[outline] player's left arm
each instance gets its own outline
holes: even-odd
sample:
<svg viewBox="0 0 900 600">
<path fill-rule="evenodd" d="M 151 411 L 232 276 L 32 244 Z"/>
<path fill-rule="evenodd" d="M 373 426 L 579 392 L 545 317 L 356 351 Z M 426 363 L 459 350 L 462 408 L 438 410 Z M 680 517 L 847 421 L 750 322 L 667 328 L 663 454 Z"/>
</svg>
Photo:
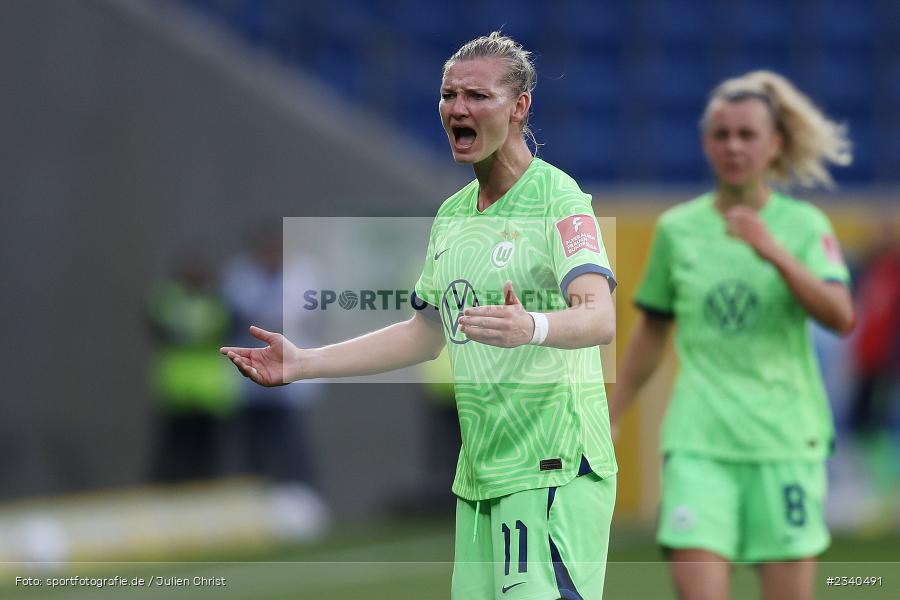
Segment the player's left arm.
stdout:
<svg viewBox="0 0 900 600">
<path fill-rule="evenodd" d="M 852 299 L 847 286 L 841 282 L 822 280 L 812 273 L 803 263 L 793 256 L 771 236 L 765 225 L 754 210 L 748 207 L 734 207 L 725 214 L 729 234 L 739 238 L 749 244 L 760 258 L 769 262 L 776 268 L 796 299 L 813 318 L 823 325 L 842 335 L 850 334 L 855 321 Z"/>
<path fill-rule="evenodd" d="M 615 314 L 608 281 L 605 277 L 597 273 L 585 273 L 572 280 L 567 289 L 569 308 L 561 311 L 546 313 L 549 327 L 549 332 L 542 345 L 567 349 L 572 349 L 609 344 L 615 336 Z M 504 286 L 505 305 L 489 305 L 466 309 L 459 323 L 467 338 L 486 344 L 502 347 L 516 347 L 529 343 L 534 335 L 535 324 L 533 318 L 524 308 L 514 291 L 513 282 L 506 282 Z"/>
<path fill-rule="evenodd" d="M 569 306 L 566 310 L 547 313 L 549 325 L 549 334 L 543 345 L 571 349 L 610 344 L 614 339 L 616 330 L 615 311 L 608 278 L 598 273 L 590 272 L 574 278 L 566 289 Z"/>
</svg>

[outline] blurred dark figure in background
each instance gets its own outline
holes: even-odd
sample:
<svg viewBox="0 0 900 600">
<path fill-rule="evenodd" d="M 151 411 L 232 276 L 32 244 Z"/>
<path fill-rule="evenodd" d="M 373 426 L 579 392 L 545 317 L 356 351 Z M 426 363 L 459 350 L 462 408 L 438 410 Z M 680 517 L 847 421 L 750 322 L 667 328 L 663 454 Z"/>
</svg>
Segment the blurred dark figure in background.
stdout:
<svg viewBox="0 0 900 600">
<path fill-rule="evenodd" d="M 900 238 L 893 220 L 887 219 L 879 222 L 875 241 L 868 255 L 861 263 L 856 297 L 858 321 L 851 347 L 852 361 L 855 377 L 848 417 L 848 425 L 876 496 L 885 499 L 882 506 L 883 518 L 890 519 L 895 511 L 900 494 L 897 483 L 900 478 L 900 412 L 896 403 L 900 395 Z"/>
<path fill-rule="evenodd" d="M 448 352 L 444 349 L 438 359 L 419 364 L 422 374 L 421 394 L 426 409 L 425 464 L 425 475 L 414 490 L 404 490 L 393 499 L 391 509 L 398 516 L 422 515 L 435 516 L 453 516 L 455 512 L 455 500 L 445 492 L 453 480 L 461 445 L 461 434 L 455 399 L 452 369 Z"/>
<path fill-rule="evenodd" d="M 308 488 L 313 485 L 314 477 L 311 448 L 306 430 L 309 417 L 307 410 L 320 394 L 321 385 L 316 383 L 265 389 L 242 377 L 240 404 L 236 419 L 234 440 L 238 452 L 241 472 L 258 477 L 279 485 L 298 484 Z M 235 345 L 249 345 L 252 340 L 244 324 L 256 323 L 267 329 L 280 330 L 284 327 L 283 304 L 284 266 L 282 256 L 282 233 L 280 219 L 255 226 L 249 233 L 245 251 L 231 260 L 224 269 L 222 292 L 238 326 L 233 329 L 229 343 Z M 290 268 L 306 269 L 297 279 L 313 289 L 315 276 L 312 265 L 300 259 L 291 259 Z M 294 330 L 309 333 L 312 323 L 294 323 Z"/>
<path fill-rule="evenodd" d="M 900 376 L 900 240 L 897 235 L 896 226 L 891 220 L 880 223 L 876 240 L 867 258 L 863 260 L 859 275 L 856 298 L 858 321 L 852 345 L 853 364 L 858 378 L 849 417 L 849 424 L 852 430 L 862 435 L 872 433 L 886 427 L 890 419 L 890 399 Z"/>
<path fill-rule="evenodd" d="M 226 305 L 216 292 L 214 270 L 202 253 L 191 251 L 182 254 L 172 277 L 155 285 L 147 303 L 147 318 L 158 345 L 152 381 L 160 412 L 159 426 L 153 470 L 154 481 L 173 482 L 211 478 L 221 474 L 222 460 L 222 439 L 226 419 L 234 410 L 240 381 L 227 369 L 223 369 L 216 353 L 217 348 L 226 338 L 232 324 Z"/>
</svg>

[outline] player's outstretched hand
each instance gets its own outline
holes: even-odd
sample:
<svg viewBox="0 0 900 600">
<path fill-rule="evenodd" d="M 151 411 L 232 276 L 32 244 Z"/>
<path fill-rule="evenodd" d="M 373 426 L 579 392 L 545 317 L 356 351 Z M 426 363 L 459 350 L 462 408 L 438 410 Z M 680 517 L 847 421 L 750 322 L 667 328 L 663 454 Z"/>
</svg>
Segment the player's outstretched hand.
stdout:
<svg viewBox="0 0 900 600">
<path fill-rule="evenodd" d="M 250 326 L 250 333 L 255 337 L 267 343 L 266 347 L 258 348 L 222 347 L 219 351 L 232 361 L 242 374 L 260 385 L 268 387 L 284 385 L 292 381 L 291 372 L 299 362 L 300 351 L 297 347 L 281 334 L 267 331 L 255 326 Z"/>
<path fill-rule="evenodd" d="M 507 281 L 503 287 L 505 301 L 505 305 L 490 305 L 467 308 L 460 320 L 460 328 L 469 339 L 490 345 L 502 347 L 515 347 L 530 343 L 534 333 L 534 321 L 525 309 L 513 290 L 513 282 Z"/>
</svg>

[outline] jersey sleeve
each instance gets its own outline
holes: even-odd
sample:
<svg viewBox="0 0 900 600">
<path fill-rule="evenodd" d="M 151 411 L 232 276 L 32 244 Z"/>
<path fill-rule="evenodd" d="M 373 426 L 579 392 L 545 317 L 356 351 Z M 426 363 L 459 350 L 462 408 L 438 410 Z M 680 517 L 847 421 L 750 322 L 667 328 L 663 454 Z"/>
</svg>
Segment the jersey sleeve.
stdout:
<svg viewBox="0 0 900 600">
<path fill-rule="evenodd" d="M 655 229 L 652 242 L 643 277 L 639 285 L 635 298 L 635 304 L 644 311 L 660 316 L 669 317 L 674 316 L 675 290 L 672 279 L 671 261 L 672 256 L 670 235 L 663 221 L 659 221 Z"/>
<path fill-rule="evenodd" d="M 811 230 L 801 251 L 799 258 L 810 271 L 818 278 L 828 281 L 834 281 L 849 285 L 850 279 L 849 270 L 845 262 L 837 239 L 830 222 L 825 214 L 816 209 L 813 217 L 809 221 L 811 225 Z"/>
<path fill-rule="evenodd" d="M 598 273 L 607 279 L 612 293 L 616 286 L 616 279 L 610 266 L 599 225 L 590 202 L 590 196 L 582 193 L 572 193 L 556 203 L 555 209 L 547 224 L 549 241 L 555 276 L 564 298 L 567 297 L 567 289 L 571 282 L 579 276 L 588 273 Z"/>
</svg>

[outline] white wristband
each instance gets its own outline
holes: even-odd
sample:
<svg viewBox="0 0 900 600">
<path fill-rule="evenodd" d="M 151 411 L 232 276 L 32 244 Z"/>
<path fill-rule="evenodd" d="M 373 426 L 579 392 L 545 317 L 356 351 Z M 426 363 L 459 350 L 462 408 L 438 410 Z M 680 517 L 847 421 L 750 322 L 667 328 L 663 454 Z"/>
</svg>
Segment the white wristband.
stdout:
<svg viewBox="0 0 900 600">
<path fill-rule="evenodd" d="M 537 312 L 528 312 L 534 322 L 534 331 L 533 336 L 529 344 L 536 345 L 542 345 L 549 333 L 549 324 L 547 316 L 543 313 Z"/>
</svg>

